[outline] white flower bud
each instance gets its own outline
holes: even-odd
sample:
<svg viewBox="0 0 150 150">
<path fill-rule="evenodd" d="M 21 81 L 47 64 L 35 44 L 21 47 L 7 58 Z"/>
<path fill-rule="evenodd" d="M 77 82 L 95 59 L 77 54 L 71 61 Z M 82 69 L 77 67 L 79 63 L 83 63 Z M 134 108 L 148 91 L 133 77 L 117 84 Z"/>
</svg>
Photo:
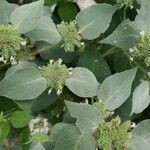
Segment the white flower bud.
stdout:
<svg viewBox="0 0 150 150">
<path fill-rule="evenodd" d="M 57 93 L 58 97 L 62 92 L 62 90 L 58 90 Z"/>
<path fill-rule="evenodd" d="M 27 41 L 24 41 L 20 43 L 22 44 L 20 45 L 25 46 L 27 43 Z"/>
<path fill-rule="evenodd" d="M 49 89 L 48 91 L 48 95 L 50 95 L 52 91 L 52 89 Z"/>
</svg>

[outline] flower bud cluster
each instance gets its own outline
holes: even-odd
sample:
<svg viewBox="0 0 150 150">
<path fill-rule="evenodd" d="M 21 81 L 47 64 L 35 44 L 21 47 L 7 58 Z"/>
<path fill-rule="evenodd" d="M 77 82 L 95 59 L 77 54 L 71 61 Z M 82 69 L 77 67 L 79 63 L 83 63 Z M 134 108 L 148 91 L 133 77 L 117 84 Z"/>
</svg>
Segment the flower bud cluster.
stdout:
<svg viewBox="0 0 150 150">
<path fill-rule="evenodd" d="M 129 49 L 129 52 L 132 58 L 135 59 L 144 60 L 144 63 L 147 64 L 145 65 L 149 67 L 150 65 L 150 34 L 148 34 L 143 31 L 141 33 L 140 31 L 140 36 L 137 42 L 137 44 L 136 42 L 134 47 L 133 45 L 133 47 Z"/>
<path fill-rule="evenodd" d="M 133 0 L 116 0 L 117 5 L 118 4 L 121 4 L 121 7 L 125 6 L 126 7 L 130 7 L 132 10 L 133 6 Z"/>
<path fill-rule="evenodd" d="M 123 123 L 121 123 L 121 120 L 119 116 L 113 118 L 113 112 L 108 111 L 105 106 L 102 102 L 98 103 L 99 102 L 95 103 L 94 102 L 94 106 L 100 111 L 101 116 L 103 120 L 100 124 L 95 133 L 94 136 L 96 140 L 98 148 L 100 149 L 107 150 L 113 149 L 117 150 L 121 150 L 125 149 L 126 145 L 126 141 L 130 138 L 131 138 L 131 134 L 130 130 L 135 127 L 135 123 L 130 124 L 132 123 L 129 121 L 127 121 Z"/>
<path fill-rule="evenodd" d="M 78 32 L 78 30 L 75 22 L 73 21 L 69 23 L 65 22 L 60 23 L 62 24 L 57 25 L 58 31 L 62 37 L 63 46 L 66 52 L 74 52 L 76 46 L 77 47 L 79 48 L 84 44 L 81 42 L 82 38 Z"/>
<path fill-rule="evenodd" d="M 16 31 L 14 27 L 10 25 L 6 26 L 1 25 L 0 28 L 0 62 L 7 63 L 7 62 L 11 62 L 13 65 L 17 63 L 16 58 L 16 57 L 18 53 L 21 49 L 23 45 L 21 45 L 25 43 L 23 38 L 21 38 L 21 34 Z"/>
<path fill-rule="evenodd" d="M 37 119 L 32 119 L 29 123 L 29 127 L 31 135 L 40 134 L 38 133 L 43 134 L 48 134 L 49 131 L 49 127 L 47 119 L 40 117 L 35 118 Z"/>
<path fill-rule="evenodd" d="M 40 142 L 40 143 L 44 142 L 48 140 L 49 126 L 48 120 L 42 117 L 37 117 L 36 119 L 32 119 L 29 123 L 29 128 L 31 136 L 31 138 L 33 141 Z"/>
<path fill-rule="evenodd" d="M 50 60 L 50 62 L 47 66 L 43 66 L 41 69 L 41 73 L 44 78 L 46 78 L 48 85 L 49 89 L 48 94 L 50 94 L 53 88 L 54 89 L 57 91 L 57 95 L 60 95 L 62 92 L 63 88 L 65 84 L 66 79 L 69 78 L 69 77 L 72 73 L 72 68 L 67 69 L 66 65 L 62 64 L 62 59 L 60 59 L 56 61 L 52 60 Z"/>
</svg>

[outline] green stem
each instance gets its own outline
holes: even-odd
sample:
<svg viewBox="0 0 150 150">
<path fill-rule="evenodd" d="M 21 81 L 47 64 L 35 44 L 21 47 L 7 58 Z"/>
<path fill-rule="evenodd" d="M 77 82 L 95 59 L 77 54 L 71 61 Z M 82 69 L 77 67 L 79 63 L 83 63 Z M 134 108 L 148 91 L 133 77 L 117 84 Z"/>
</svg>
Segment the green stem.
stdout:
<svg viewBox="0 0 150 150">
<path fill-rule="evenodd" d="M 149 80 L 148 73 L 136 60 L 133 60 L 133 63 L 145 74 L 148 78 Z M 128 58 L 130 59 L 130 56 L 127 51 L 126 51 L 122 49 L 121 49 Z"/>
<path fill-rule="evenodd" d="M 42 48 L 37 50 L 37 54 L 38 53 L 49 50 L 49 49 L 54 48 L 59 45 L 62 44 L 60 43 L 62 42 L 58 43 L 54 45 L 50 45 L 43 47 Z"/>
<path fill-rule="evenodd" d="M 109 50 L 106 50 L 108 51 L 103 54 L 102 53 L 102 57 L 105 57 L 110 55 L 114 53 L 116 51 L 113 51 L 117 48 L 115 47 L 110 48 Z"/>
<path fill-rule="evenodd" d="M 123 18 L 123 22 L 126 18 L 126 12 L 127 8 L 128 7 L 124 6 Z"/>
<path fill-rule="evenodd" d="M 93 106 L 94 102 L 94 97 L 92 97 L 91 99 L 91 103 Z"/>
</svg>

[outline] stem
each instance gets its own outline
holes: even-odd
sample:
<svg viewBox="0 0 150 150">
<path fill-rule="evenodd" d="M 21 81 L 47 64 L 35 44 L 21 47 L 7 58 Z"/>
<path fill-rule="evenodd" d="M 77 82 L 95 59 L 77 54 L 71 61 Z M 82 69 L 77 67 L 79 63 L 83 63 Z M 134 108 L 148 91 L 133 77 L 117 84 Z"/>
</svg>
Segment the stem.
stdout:
<svg viewBox="0 0 150 150">
<path fill-rule="evenodd" d="M 116 48 L 117 47 L 113 47 L 111 48 L 108 50 L 106 50 L 108 51 L 103 54 L 102 53 L 102 57 L 105 57 L 110 55 L 114 53 L 114 51 Z"/>
<path fill-rule="evenodd" d="M 147 71 L 135 60 L 133 60 L 133 63 L 145 74 L 148 78 L 149 79 Z M 130 59 L 130 54 L 129 56 L 128 52 L 124 51 L 126 50 L 121 49 L 128 58 Z"/>
<path fill-rule="evenodd" d="M 127 8 L 128 7 L 124 6 L 123 18 L 123 22 L 126 18 L 126 12 Z"/>
<path fill-rule="evenodd" d="M 91 99 L 91 103 L 93 106 L 94 102 L 94 97 L 92 97 Z"/>
</svg>

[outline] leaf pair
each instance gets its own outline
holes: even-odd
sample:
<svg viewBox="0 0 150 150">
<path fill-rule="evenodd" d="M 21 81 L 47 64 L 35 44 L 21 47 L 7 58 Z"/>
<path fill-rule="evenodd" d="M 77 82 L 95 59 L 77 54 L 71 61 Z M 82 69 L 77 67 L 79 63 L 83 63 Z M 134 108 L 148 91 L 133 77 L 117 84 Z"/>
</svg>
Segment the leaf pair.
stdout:
<svg viewBox="0 0 150 150">
<path fill-rule="evenodd" d="M 59 42 L 60 42 L 61 38 L 59 33 L 57 31 L 55 24 L 54 24 L 52 19 L 47 16 L 42 15 L 45 14 L 44 11 L 44 0 L 39 0 L 39 1 L 26 4 L 16 8 L 11 15 L 10 18 L 11 23 L 12 23 L 18 32 L 25 34 L 32 39 L 36 40 L 37 41 L 45 41 L 51 44 L 55 44 Z"/>
</svg>

